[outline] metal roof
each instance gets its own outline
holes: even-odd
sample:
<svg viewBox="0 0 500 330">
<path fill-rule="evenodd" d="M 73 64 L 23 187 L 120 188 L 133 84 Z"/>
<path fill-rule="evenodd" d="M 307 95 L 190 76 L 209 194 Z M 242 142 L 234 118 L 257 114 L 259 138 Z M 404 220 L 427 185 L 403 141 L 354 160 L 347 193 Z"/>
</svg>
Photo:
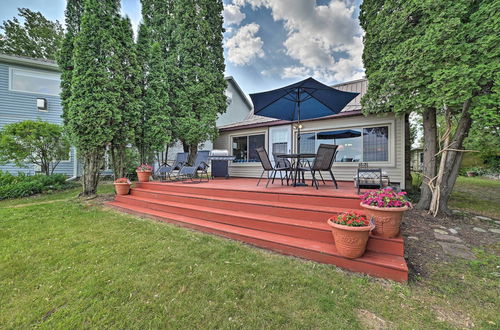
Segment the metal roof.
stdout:
<svg viewBox="0 0 500 330">
<path fill-rule="evenodd" d="M 348 104 L 343 109 L 339 114 L 315 119 L 312 120 L 321 120 L 330 119 L 334 117 L 343 117 L 349 113 L 349 115 L 357 115 L 361 113 L 361 99 L 367 90 L 368 82 L 366 78 L 354 80 L 330 86 L 342 91 L 355 92 L 360 94 Z M 221 131 L 238 129 L 243 128 L 249 128 L 267 126 L 272 126 L 291 123 L 287 121 L 255 115 L 252 111 L 243 121 L 218 127 Z"/>
</svg>

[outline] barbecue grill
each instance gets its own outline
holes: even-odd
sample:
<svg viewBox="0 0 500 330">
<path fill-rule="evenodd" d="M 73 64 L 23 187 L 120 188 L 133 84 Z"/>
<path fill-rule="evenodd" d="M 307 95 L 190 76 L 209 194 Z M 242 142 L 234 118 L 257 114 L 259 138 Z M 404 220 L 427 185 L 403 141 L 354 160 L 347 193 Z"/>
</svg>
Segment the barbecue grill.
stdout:
<svg viewBox="0 0 500 330">
<path fill-rule="evenodd" d="M 209 158 L 211 162 L 211 169 L 212 177 L 220 177 L 229 178 L 229 174 L 228 167 L 229 161 L 235 160 L 235 156 L 230 156 L 228 150 L 219 150 L 215 149 L 211 151 Z"/>
</svg>

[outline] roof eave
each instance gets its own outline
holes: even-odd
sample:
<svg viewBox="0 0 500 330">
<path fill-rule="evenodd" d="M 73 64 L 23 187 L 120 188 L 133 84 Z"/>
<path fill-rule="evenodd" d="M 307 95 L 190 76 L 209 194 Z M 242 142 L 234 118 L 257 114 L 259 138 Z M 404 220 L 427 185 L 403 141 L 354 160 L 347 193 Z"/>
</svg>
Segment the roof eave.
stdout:
<svg viewBox="0 0 500 330">
<path fill-rule="evenodd" d="M 60 72 L 58 65 L 54 61 L 54 63 L 42 61 L 35 59 L 13 56 L 5 54 L 0 54 L 0 62 L 5 63 L 19 65 L 27 66 L 35 68 L 46 69 L 48 70 Z"/>
</svg>

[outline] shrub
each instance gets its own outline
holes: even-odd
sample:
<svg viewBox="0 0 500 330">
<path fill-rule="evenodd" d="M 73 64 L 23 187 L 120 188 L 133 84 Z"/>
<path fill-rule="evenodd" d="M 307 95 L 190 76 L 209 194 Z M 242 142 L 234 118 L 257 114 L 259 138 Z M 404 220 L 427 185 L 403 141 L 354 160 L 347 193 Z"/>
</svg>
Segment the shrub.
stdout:
<svg viewBox="0 0 500 330">
<path fill-rule="evenodd" d="M 76 186 L 74 185 L 76 184 L 66 181 L 66 176 L 62 174 L 44 175 L 37 175 L 31 176 L 21 173 L 15 176 L 7 172 L 0 171 L 0 200 L 12 198 L 25 197 L 44 192 L 66 189 Z"/>
</svg>

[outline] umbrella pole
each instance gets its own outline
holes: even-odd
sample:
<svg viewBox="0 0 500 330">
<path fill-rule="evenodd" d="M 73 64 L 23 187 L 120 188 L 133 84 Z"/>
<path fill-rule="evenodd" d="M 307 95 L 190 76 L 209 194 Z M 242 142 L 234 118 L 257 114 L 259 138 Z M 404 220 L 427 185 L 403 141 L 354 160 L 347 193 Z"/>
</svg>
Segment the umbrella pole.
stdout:
<svg viewBox="0 0 500 330">
<path fill-rule="evenodd" d="M 298 124 L 297 129 L 298 127 L 297 144 L 297 153 L 300 154 L 300 141 L 301 137 L 300 135 L 301 131 L 300 118 L 300 87 L 298 90 L 297 96 L 298 96 L 297 100 L 298 114 Z"/>
</svg>

